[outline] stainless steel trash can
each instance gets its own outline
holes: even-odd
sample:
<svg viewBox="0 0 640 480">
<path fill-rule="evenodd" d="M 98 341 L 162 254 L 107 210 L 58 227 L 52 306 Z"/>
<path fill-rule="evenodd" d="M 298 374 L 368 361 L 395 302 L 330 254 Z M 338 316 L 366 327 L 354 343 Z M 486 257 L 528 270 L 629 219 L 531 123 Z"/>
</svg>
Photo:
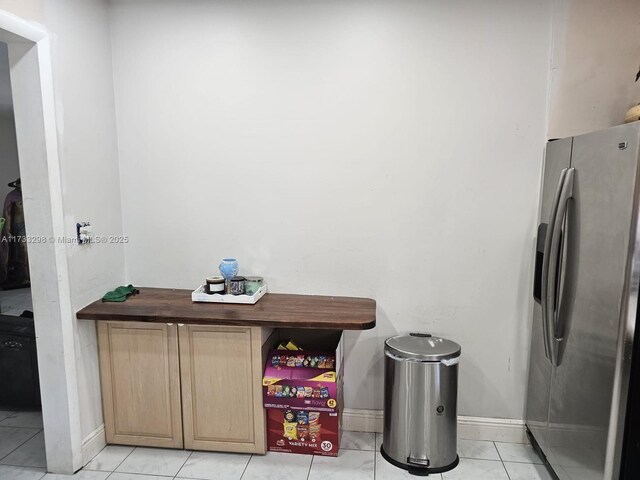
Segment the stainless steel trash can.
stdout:
<svg viewBox="0 0 640 480">
<path fill-rule="evenodd" d="M 422 333 L 411 333 L 390 338 L 385 341 L 385 379 L 383 443 L 381 447 L 381 454 L 387 461 L 416 475 L 424 475 L 449 471 L 458 464 L 457 445 L 457 392 L 458 364 L 462 349 L 456 342 Z"/>
</svg>

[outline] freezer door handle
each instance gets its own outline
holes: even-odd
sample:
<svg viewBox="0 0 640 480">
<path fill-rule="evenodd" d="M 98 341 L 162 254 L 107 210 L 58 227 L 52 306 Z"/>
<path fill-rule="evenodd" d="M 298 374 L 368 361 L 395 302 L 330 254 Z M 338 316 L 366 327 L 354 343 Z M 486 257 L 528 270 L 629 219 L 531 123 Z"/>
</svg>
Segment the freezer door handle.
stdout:
<svg viewBox="0 0 640 480">
<path fill-rule="evenodd" d="M 548 227 L 547 223 L 541 223 L 538 227 L 537 231 L 535 257 L 534 274 L 533 297 L 536 302 L 540 304 L 541 302 L 542 274 L 542 267 L 544 256 L 546 232 Z"/>
<path fill-rule="evenodd" d="M 560 174 L 556 190 L 553 199 L 545 237 L 543 259 L 541 277 L 541 298 L 540 300 L 542 315 L 543 338 L 546 358 L 552 362 L 552 353 L 551 355 L 553 329 L 549 327 L 553 322 L 553 316 L 549 320 L 549 290 L 553 287 L 553 283 L 550 278 L 550 273 L 553 272 L 555 277 L 555 267 L 551 270 L 551 259 L 550 252 L 558 210 L 560 205 L 560 200 L 564 184 L 568 169 L 563 169 Z"/>
<path fill-rule="evenodd" d="M 560 274 L 560 281 L 556 275 L 561 271 L 562 261 L 560 253 L 562 242 L 562 228 L 566 217 L 569 200 L 573 197 L 573 192 L 575 169 L 571 168 L 566 171 L 554 220 L 549 248 L 547 292 L 546 293 L 546 316 L 547 330 L 551 363 L 555 366 L 559 366 L 560 361 L 559 352 L 559 345 L 564 339 L 564 331 L 565 323 L 563 318 L 559 315 L 561 300 L 558 296 L 561 291 L 560 284 L 565 277 Z"/>
</svg>

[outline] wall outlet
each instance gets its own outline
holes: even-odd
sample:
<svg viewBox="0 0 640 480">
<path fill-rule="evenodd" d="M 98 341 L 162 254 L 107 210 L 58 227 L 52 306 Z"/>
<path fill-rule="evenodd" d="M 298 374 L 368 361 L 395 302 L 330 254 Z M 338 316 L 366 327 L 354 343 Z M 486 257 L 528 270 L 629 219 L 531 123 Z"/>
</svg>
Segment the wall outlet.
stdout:
<svg viewBox="0 0 640 480">
<path fill-rule="evenodd" d="M 78 244 L 84 244 L 92 242 L 92 230 L 91 226 L 89 222 L 82 222 L 76 224 L 77 232 L 77 238 Z"/>
</svg>

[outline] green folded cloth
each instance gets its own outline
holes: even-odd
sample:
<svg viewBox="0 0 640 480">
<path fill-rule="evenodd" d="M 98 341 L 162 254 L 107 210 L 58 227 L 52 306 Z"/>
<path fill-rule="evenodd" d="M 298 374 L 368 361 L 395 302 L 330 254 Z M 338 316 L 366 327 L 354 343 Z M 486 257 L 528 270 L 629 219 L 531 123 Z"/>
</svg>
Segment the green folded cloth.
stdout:
<svg viewBox="0 0 640 480">
<path fill-rule="evenodd" d="M 127 298 L 130 295 L 139 293 L 139 290 L 131 285 L 126 286 L 121 286 L 116 288 L 116 289 L 105 294 L 102 299 L 103 302 L 124 302 Z"/>
</svg>

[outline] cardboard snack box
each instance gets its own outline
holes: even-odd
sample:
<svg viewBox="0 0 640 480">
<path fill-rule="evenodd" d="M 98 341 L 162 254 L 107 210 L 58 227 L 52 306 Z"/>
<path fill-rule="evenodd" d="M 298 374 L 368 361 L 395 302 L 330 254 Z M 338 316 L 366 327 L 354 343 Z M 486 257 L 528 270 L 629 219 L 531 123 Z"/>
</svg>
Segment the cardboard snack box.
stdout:
<svg viewBox="0 0 640 480">
<path fill-rule="evenodd" d="M 279 332 L 279 339 L 291 335 L 299 345 L 304 345 L 307 349 L 302 351 L 270 350 L 267 356 L 263 379 L 263 400 L 265 408 L 278 409 L 308 409 L 324 412 L 336 413 L 338 409 L 338 399 L 341 395 L 343 371 L 343 349 L 341 332 L 322 332 L 310 337 L 308 332 L 293 332 L 284 330 Z"/>
<path fill-rule="evenodd" d="M 263 379 L 263 398 L 265 407 L 285 409 L 291 408 L 302 409 L 306 408 L 329 412 L 337 411 L 338 388 L 340 383 L 335 371 L 321 371 L 317 369 L 299 369 L 274 367 L 267 364 Z"/>
<path fill-rule="evenodd" d="M 341 432 L 342 409 L 332 412 L 322 412 L 310 410 L 297 410 L 267 409 L 267 447 L 269 451 L 277 452 L 334 456 L 338 455 Z"/>
</svg>

